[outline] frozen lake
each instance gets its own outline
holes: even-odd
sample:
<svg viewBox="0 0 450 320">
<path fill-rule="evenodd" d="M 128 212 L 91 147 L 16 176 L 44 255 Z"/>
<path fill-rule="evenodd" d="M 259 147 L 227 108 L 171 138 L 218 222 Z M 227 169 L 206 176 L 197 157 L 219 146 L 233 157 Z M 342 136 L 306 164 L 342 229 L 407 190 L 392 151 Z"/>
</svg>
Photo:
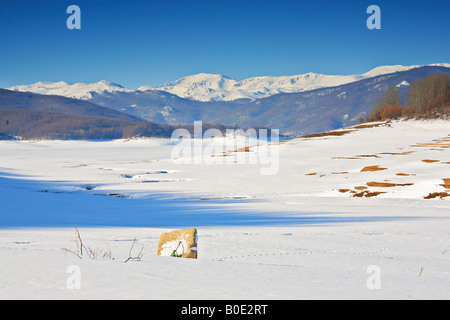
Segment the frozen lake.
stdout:
<svg viewBox="0 0 450 320">
<path fill-rule="evenodd" d="M 87 190 L 85 186 L 76 186 L 58 182 L 33 181 L 1 173 L 0 182 L 0 190 L 2 206 L 0 213 L 0 228 L 41 227 L 162 227 L 176 228 L 208 226 L 288 226 L 348 222 L 355 222 L 397 219 L 393 217 L 343 217 L 332 213 L 326 214 L 314 215 L 307 212 L 298 212 L 294 215 L 260 211 L 256 213 L 238 207 L 244 203 L 258 202 L 255 200 L 244 199 L 184 198 L 179 195 L 156 194 L 136 199 L 129 199 L 120 194 L 100 193 L 94 190 Z"/>
</svg>

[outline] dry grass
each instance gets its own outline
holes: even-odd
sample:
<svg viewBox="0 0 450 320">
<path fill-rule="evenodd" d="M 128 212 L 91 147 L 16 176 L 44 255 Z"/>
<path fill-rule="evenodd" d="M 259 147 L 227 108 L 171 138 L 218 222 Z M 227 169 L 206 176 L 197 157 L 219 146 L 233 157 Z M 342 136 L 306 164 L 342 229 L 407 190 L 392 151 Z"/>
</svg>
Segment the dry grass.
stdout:
<svg viewBox="0 0 450 320">
<path fill-rule="evenodd" d="M 379 127 L 386 124 L 388 122 L 381 122 L 383 123 L 367 124 L 363 124 L 352 127 L 355 129 L 363 129 L 370 128 Z"/>
<path fill-rule="evenodd" d="M 85 245 L 80 234 L 80 233 L 76 227 L 75 230 L 75 234 L 76 250 L 71 250 L 64 248 L 61 250 L 71 253 L 75 255 L 82 260 L 85 256 L 89 259 L 98 259 L 100 258 L 105 259 L 114 260 L 111 256 L 111 251 L 109 250 L 106 251 L 102 249 L 93 248 Z"/>
<path fill-rule="evenodd" d="M 300 138 L 305 139 L 315 138 L 320 137 L 339 136 L 343 136 L 344 135 L 356 131 L 354 130 L 340 130 L 338 131 L 331 131 L 313 134 L 300 137 Z"/>
</svg>

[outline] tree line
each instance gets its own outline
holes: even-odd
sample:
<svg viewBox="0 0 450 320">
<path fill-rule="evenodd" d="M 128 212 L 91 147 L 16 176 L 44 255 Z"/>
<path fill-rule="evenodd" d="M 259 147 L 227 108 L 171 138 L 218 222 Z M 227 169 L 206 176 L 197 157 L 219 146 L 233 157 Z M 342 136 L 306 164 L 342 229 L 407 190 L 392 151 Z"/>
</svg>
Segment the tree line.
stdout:
<svg viewBox="0 0 450 320">
<path fill-rule="evenodd" d="M 407 94 L 407 100 L 406 104 L 402 105 L 398 88 L 397 86 L 390 86 L 383 94 L 379 100 L 377 105 L 373 107 L 367 118 L 368 122 L 405 118 L 427 119 L 436 118 L 448 118 L 450 115 L 450 75 L 444 73 L 430 75 L 424 79 L 422 78 L 416 78 L 410 85 Z"/>
</svg>

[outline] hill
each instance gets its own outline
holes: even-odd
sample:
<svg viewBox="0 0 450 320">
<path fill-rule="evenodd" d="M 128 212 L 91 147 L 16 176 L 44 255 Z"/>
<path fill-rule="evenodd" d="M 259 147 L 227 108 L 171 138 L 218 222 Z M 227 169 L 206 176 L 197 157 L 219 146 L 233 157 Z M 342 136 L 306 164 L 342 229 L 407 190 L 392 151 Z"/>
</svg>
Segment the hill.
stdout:
<svg viewBox="0 0 450 320">
<path fill-rule="evenodd" d="M 134 121 L 139 121 L 140 119 L 131 115 L 103 106 L 97 105 L 88 101 L 58 96 L 37 94 L 26 92 L 18 92 L 4 89 L 0 89 L 0 110 L 11 109 L 17 109 L 43 111 L 77 116 L 90 117 L 104 117 L 121 120 Z"/>
<path fill-rule="evenodd" d="M 192 125 L 194 121 L 201 120 L 205 123 L 219 123 L 226 126 L 237 126 L 242 128 L 255 127 L 263 127 L 279 129 L 282 134 L 294 136 L 312 134 L 357 124 L 368 115 L 388 87 L 397 86 L 401 100 L 406 101 L 409 86 L 418 78 L 425 78 L 432 74 L 444 73 L 450 74 L 448 64 L 437 65 L 406 67 L 397 66 L 377 68 L 359 77 L 354 77 L 340 85 L 299 92 L 274 94 L 271 90 L 284 83 L 280 78 L 270 91 L 270 96 L 258 99 L 241 99 L 230 101 L 201 101 L 183 98 L 174 94 L 156 89 L 129 90 L 107 82 L 94 84 L 84 100 L 63 100 L 68 98 L 52 96 L 53 101 L 66 106 L 58 106 L 59 112 L 79 116 L 98 116 L 133 121 L 141 119 L 167 125 Z M 343 83 L 343 79 L 337 76 L 330 78 L 310 74 L 310 79 L 305 88 L 310 88 L 315 85 L 331 85 L 335 79 L 337 83 Z M 209 75 L 205 74 L 201 77 L 184 78 L 175 83 L 192 89 L 202 84 L 200 80 Z M 45 96 L 39 96 L 45 102 L 35 102 L 33 109 L 56 112 Z M 205 88 L 209 85 L 224 89 L 227 85 L 221 82 L 221 77 L 211 77 L 210 81 L 201 87 Z M 251 78 L 257 88 L 270 80 Z M 21 101 L 15 105 L 22 105 L 27 93 L 22 93 Z M 44 90 L 38 86 L 29 90 Z M 292 88 L 299 84 L 293 81 Z M 56 85 L 59 91 L 63 90 Z M 289 87 L 286 83 L 284 89 Z"/>
<path fill-rule="evenodd" d="M 158 124 L 148 121 L 131 121 L 102 117 L 91 117 L 77 116 L 58 113 L 53 113 L 45 111 L 20 109 L 2 109 L 0 112 L 0 131 L 4 133 L 6 137 L 20 137 L 24 139 L 50 139 L 75 140 L 80 139 L 91 140 L 114 139 L 129 138 L 137 136 L 162 137 L 170 137 L 173 130 L 172 126 Z"/>
</svg>

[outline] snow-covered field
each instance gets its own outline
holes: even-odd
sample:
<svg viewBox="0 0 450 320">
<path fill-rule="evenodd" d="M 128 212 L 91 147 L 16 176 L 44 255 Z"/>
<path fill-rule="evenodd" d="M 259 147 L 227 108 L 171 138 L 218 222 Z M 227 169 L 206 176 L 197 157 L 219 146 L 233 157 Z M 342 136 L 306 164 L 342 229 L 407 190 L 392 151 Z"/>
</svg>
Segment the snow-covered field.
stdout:
<svg viewBox="0 0 450 320">
<path fill-rule="evenodd" d="M 444 299 L 450 298 L 450 197 L 446 197 L 450 176 L 450 142 L 449 121 L 406 121 L 365 128 L 344 129 L 348 133 L 296 139 L 273 145 L 276 151 L 269 162 L 252 164 L 250 158 L 266 151 L 266 146 L 253 146 L 234 153 L 236 139 L 224 138 L 203 141 L 203 150 L 226 143 L 228 152 L 216 151 L 213 158 L 208 152 L 192 164 L 175 163 L 172 158 L 176 142 L 162 139 L 121 140 L 105 142 L 59 141 L 0 141 L 0 299 L 53 299 L 111 298 L 116 299 Z M 159 234 L 184 226 L 198 229 L 198 260 L 156 257 Z M 84 243 L 98 253 L 96 259 L 80 259 L 70 251 L 77 251 L 74 227 L 79 229 Z M 142 259 L 125 262 L 135 239 L 132 255 L 143 247 Z M 260 174 L 269 167 L 274 174 Z"/>
</svg>

